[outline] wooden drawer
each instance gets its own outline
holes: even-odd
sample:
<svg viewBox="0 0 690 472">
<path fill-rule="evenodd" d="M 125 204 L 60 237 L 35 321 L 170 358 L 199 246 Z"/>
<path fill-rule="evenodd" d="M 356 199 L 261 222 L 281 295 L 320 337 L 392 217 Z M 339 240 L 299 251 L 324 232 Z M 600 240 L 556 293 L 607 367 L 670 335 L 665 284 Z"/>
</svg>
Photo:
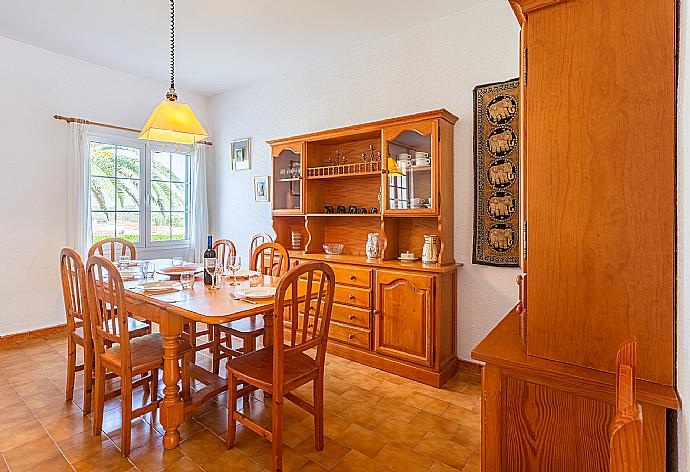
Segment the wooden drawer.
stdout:
<svg viewBox="0 0 690 472">
<path fill-rule="evenodd" d="M 336 265 L 332 264 L 331 266 L 335 275 L 336 283 L 341 284 L 370 288 L 371 286 L 371 270 L 369 269 L 354 266 Z"/>
<path fill-rule="evenodd" d="M 352 325 L 368 329 L 371 327 L 371 311 L 367 309 L 358 308 L 337 303 L 333 303 L 331 320 L 338 322 Z"/>
<path fill-rule="evenodd" d="M 368 349 L 370 349 L 370 335 L 371 331 L 346 325 L 341 324 L 337 322 L 331 322 L 329 329 L 329 339 L 335 340 L 341 342 Z"/>
<path fill-rule="evenodd" d="M 336 285 L 335 290 L 334 301 L 343 304 L 357 306 L 364 308 L 371 308 L 371 291 L 372 290 L 341 285 Z"/>
</svg>

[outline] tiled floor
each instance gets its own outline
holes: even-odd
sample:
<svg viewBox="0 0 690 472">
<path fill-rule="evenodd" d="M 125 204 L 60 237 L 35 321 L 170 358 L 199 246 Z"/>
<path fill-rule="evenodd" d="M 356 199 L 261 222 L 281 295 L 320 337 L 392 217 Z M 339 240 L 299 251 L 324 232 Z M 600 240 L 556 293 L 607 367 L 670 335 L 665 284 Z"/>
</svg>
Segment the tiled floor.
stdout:
<svg viewBox="0 0 690 472">
<path fill-rule="evenodd" d="M 132 451 L 129 459 L 121 458 L 119 450 L 120 402 L 117 398 L 107 403 L 102 436 L 92 436 L 90 418 L 82 415 L 82 389 L 76 389 L 74 402 L 64 402 L 66 375 L 66 340 L 63 334 L 0 347 L 0 470 L 49 472 L 65 470 L 150 471 L 260 471 L 270 468 L 270 443 L 239 425 L 236 448 L 225 450 L 224 439 L 227 428 L 226 396 L 210 402 L 180 429 L 183 440 L 176 450 L 164 451 L 160 440 L 162 429 L 153 414 L 133 422 Z M 318 453 L 313 446 L 313 417 L 286 401 L 284 471 L 402 471 L 479 471 L 480 424 L 479 377 L 460 373 L 439 390 L 334 356 L 328 356 L 325 386 L 325 450 Z M 249 403 L 248 414 L 264 425 L 270 426 L 270 407 L 258 392 Z M 197 362 L 209 368 L 210 358 L 199 354 Z M 135 394 L 135 406 L 144 399 L 140 388 Z M 308 385 L 299 395 L 312 399 Z M 82 375 L 78 373 L 77 386 L 82 386 Z"/>
</svg>

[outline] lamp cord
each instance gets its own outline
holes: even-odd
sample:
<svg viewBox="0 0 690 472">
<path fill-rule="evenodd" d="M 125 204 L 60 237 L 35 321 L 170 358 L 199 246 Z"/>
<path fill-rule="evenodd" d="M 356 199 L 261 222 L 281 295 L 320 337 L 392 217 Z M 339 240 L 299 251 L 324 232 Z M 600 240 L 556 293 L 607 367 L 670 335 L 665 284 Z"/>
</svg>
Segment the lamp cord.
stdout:
<svg viewBox="0 0 690 472">
<path fill-rule="evenodd" d="M 175 19 L 174 0 L 170 0 L 170 13 L 171 17 L 170 24 L 170 88 L 174 89 L 175 56 Z"/>
</svg>

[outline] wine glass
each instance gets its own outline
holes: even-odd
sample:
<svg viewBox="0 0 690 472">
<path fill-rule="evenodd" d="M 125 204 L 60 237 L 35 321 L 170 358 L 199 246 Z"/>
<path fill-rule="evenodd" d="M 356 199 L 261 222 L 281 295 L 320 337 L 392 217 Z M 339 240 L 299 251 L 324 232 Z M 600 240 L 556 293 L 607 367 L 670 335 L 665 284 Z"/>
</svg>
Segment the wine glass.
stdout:
<svg viewBox="0 0 690 472">
<path fill-rule="evenodd" d="M 231 271 L 233 275 L 234 281 L 230 284 L 234 286 L 241 285 L 237 282 L 237 278 L 236 274 L 241 267 L 241 256 L 229 256 L 227 259 L 227 269 Z"/>
<path fill-rule="evenodd" d="M 209 289 L 213 290 L 218 288 L 215 283 L 215 271 L 217 263 L 215 258 L 204 258 L 204 267 L 205 273 L 209 274 L 211 278 L 211 285 Z"/>
<path fill-rule="evenodd" d="M 222 276 L 224 271 L 224 267 L 222 261 L 223 260 L 217 259 L 214 267 L 213 278 L 214 288 L 216 289 L 220 288 L 218 283 Z"/>
<path fill-rule="evenodd" d="M 143 274 L 144 279 L 151 279 L 154 277 L 155 269 L 155 265 L 149 261 L 145 261 L 141 266 L 142 276 Z"/>
</svg>

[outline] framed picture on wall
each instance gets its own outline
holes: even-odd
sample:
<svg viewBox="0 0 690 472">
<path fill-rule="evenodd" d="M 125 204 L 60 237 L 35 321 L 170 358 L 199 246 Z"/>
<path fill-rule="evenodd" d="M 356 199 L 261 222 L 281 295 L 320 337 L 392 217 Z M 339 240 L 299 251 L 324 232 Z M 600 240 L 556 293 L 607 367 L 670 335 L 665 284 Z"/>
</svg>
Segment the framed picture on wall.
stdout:
<svg viewBox="0 0 690 472">
<path fill-rule="evenodd" d="M 236 140 L 231 142 L 231 170 L 250 170 L 250 138 L 243 138 L 245 139 Z"/>
<path fill-rule="evenodd" d="M 254 179 L 254 197 L 255 201 L 260 202 L 270 202 L 270 195 L 269 176 L 255 176 Z"/>
</svg>

